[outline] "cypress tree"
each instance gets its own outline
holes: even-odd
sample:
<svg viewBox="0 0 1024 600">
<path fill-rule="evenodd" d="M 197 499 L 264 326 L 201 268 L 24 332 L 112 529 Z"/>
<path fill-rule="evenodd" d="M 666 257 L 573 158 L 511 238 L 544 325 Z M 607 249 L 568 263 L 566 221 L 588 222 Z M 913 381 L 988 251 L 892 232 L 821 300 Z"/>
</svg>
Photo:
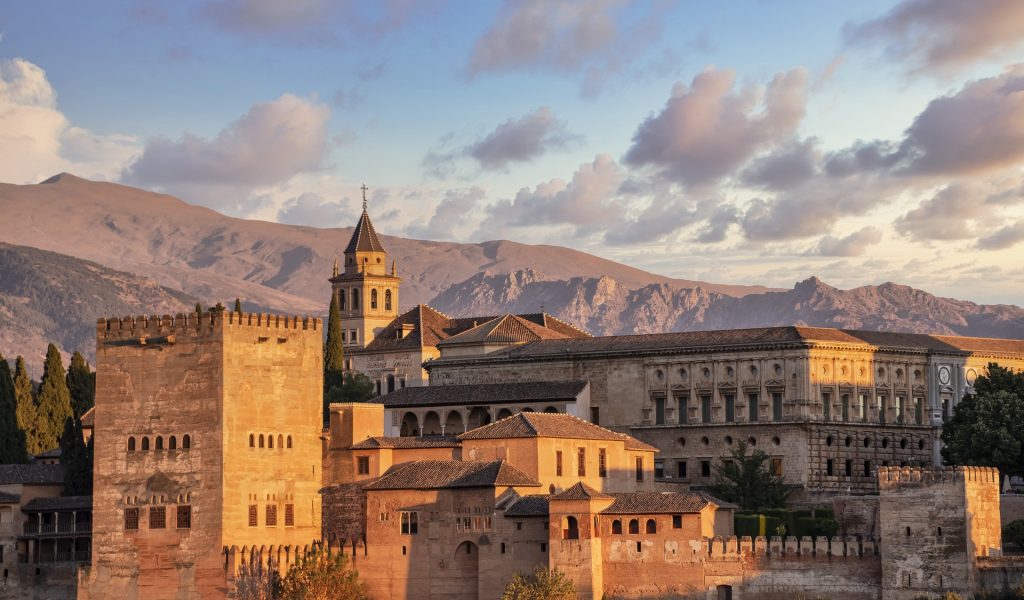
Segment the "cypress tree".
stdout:
<svg viewBox="0 0 1024 600">
<path fill-rule="evenodd" d="M 234 308 L 234 312 L 240 316 L 243 314 L 241 303 L 239 298 L 236 298 L 235 301 Z"/>
<path fill-rule="evenodd" d="M 94 405 L 95 389 L 95 375 L 82 355 L 77 350 L 73 355 L 67 373 L 67 385 L 70 393 L 72 409 L 75 416 L 79 418 Z"/>
<path fill-rule="evenodd" d="M 23 463 L 27 460 L 24 432 L 18 427 L 17 412 L 17 401 L 13 377 L 10 370 L 10 366 L 4 357 L 0 354 L 0 464 Z"/>
<path fill-rule="evenodd" d="M 60 440 L 61 452 L 60 462 L 64 467 L 64 495 L 91 495 L 93 474 L 92 469 L 92 439 L 88 445 L 84 441 L 83 437 L 81 420 L 73 415 L 66 419 L 63 433 Z"/>
<path fill-rule="evenodd" d="M 37 411 L 33 391 L 32 383 L 27 373 L 23 357 L 17 356 L 14 380 L 14 384 L 16 403 L 16 414 L 18 427 L 24 434 L 27 453 L 34 454 L 41 452 L 37 439 Z"/>
<path fill-rule="evenodd" d="M 43 451 L 58 447 L 66 419 L 73 414 L 68 386 L 60 352 L 52 342 L 48 347 L 46 359 L 44 365 L 44 372 L 37 397 L 37 425 L 38 429 L 37 442 Z"/>
<path fill-rule="evenodd" d="M 324 415 L 325 423 L 328 418 L 328 396 L 332 388 L 341 388 L 343 384 L 344 361 L 341 324 L 340 308 L 337 294 L 332 291 L 328 318 L 324 365 Z M 337 401 L 340 399 L 332 398 Z"/>
</svg>

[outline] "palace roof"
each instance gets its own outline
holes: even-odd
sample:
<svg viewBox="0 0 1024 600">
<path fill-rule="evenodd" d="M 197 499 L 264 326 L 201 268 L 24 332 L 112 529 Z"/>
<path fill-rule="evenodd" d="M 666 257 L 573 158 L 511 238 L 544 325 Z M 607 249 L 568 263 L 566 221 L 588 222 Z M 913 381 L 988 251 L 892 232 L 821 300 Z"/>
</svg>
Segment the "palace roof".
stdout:
<svg viewBox="0 0 1024 600">
<path fill-rule="evenodd" d="M 506 314 L 492 319 L 467 331 L 460 333 L 438 343 L 438 347 L 467 344 L 492 343 L 522 343 L 539 340 L 560 339 L 565 339 L 569 337 L 581 337 L 577 335 L 571 335 L 530 321 L 523 317 L 510 314 Z"/>
<path fill-rule="evenodd" d="M 519 413 L 484 426 L 468 431 L 458 436 L 460 440 L 483 440 L 545 437 L 567 439 L 623 441 L 626 449 L 656 452 L 657 449 L 625 434 L 617 433 L 568 414 L 527 412 Z"/>
<path fill-rule="evenodd" d="M 386 408 L 428 406 L 463 405 L 566 401 L 575 401 L 588 385 L 587 381 L 557 381 L 553 382 L 526 382 L 421 386 L 403 388 L 371 400 L 383 404 Z"/>
<path fill-rule="evenodd" d="M 528 495 L 522 497 L 506 509 L 505 514 L 506 517 L 534 517 L 547 516 L 549 513 L 549 496 L 545 495 Z"/>
<path fill-rule="evenodd" d="M 540 487 L 540 483 L 504 460 L 498 460 L 487 462 L 444 460 L 420 460 L 394 466 L 378 479 L 363 488 L 367 490 L 383 490 L 457 488 L 471 488 L 509 486 Z"/>
<path fill-rule="evenodd" d="M 626 493 L 611 494 L 615 499 L 612 505 L 600 512 L 604 514 L 620 514 L 624 515 L 641 514 L 695 513 L 700 511 L 710 503 L 722 508 L 735 508 L 735 505 L 723 502 L 703 493 L 695 492 L 632 492 Z"/>
<path fill-rule="evenodd" d="M 33 464 L 10 464 L 0 465 L 0 485 L 18 484 L 29 485 L 62 485 L 64 480 L 64 467 L 58 464 L 49 464 L 35 463 Z"/>
<path fill-rule="evenodd" d="M 85 495 L 83 496 L 43 497 L 34 498 L 21 508 L 23 512 L 36 512 L 70 510 L 92 510 L 92 495 Z"/>
<path fill-rule="evenodd" d="M 453 448 L 462 446 L 455 436 L 447 436 L 436 435 L 432 436 L 406 437 L 396 437 L 374 436 L 352 445 L 351 449 L 355 450 L 372 449 L 413 449 L 436 448 Z"/>
<path fill-rule="evenodd" d="M 606 494 L 595 489 L 583 482 L 578 482 L 567 489 L 549 497 L 553 501 L 583 501 L 595 499 L 612 499 L 613 496 Z"/>
<path fill-rule="evenodd" d="M 0 504 L 17 504 L 20 500 L 20 495 L 16 494 L 0 491 Z"/>
</svg>

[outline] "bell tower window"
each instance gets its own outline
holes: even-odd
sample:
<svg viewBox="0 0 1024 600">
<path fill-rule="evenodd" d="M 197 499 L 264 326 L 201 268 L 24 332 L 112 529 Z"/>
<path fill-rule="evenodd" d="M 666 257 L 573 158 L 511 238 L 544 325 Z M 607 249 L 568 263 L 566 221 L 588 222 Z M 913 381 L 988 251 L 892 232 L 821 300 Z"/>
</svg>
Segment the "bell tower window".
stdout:
<svg viewBox="0 0 1024 600">
<path fill-rule="evenodd" d="M 374 310 L 378 308 L 378 289 L 372 289 L 370 293 L 370 308 Z"/>
<path fill-rule="evenodd" d="M 346 308 L 346 303 L 347 295 L 343 289 L 338 292 L 339 306 L 340 310 L 344 311 Z"/>
<path fill-rule="evenodd" d="M 352 291 L 352 303 L 351 301 L 352 310 L 359 310 L 359 288 L 353 288 Z"/>
<path fill-rule="evenodd" d="M 391 290 L 385 290 L 384 295 L 384 311 L 392 311 L 392 295 Z"/>
</svg>

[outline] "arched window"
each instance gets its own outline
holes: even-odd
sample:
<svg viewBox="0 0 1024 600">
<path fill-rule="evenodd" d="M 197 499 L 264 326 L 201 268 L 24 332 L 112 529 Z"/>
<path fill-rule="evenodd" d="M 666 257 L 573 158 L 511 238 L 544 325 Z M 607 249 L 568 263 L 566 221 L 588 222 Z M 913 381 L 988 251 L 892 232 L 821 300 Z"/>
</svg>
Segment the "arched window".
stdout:
<svg viewBox="0 0 1024 600">
<path fill-rule="evenodd" d="M 249 438 L 249 447 L 254 448 L 255 446 L 255 435 L 250 433 Z"/>
<path fill-rule="evenodd" d="M 191 446 L 191 442 L 190 435 L 187 434 L 183 436 L 182 441 L 182 448 L 185 449 L 189 449 Z"/>
<path fill-rule="evenodd" d="M 359 288 L 352 288 L 352 299 L 351 306 L 352 310 L 359 310 Z"/>
<path fill-rule="evenodd" d="M 277 445 L 278 448 L 280 449 L 284 448 L 283 440 L 283 436 L 280 434 L 278 434 Z"/>
<path fill-rule="evenodd" d="M 273 434 L 269 434 L 267 442 L 268 442 L 268 448 L 272 449 L 273 447 L 274 449 L 274 438 Z"/>
<path fill-rule="evenodd" d="M 577 519 L 571 515 L 566 518 L 565 526 L 563 530 L 563 539 L 571 540 L 572 539 L 579 539 L 579 528 Z"/>
<path fill-rule="evenodd" d="M 128 438 L 127 445 L 127 451 L 130 452 L 134 452 L 136 449 L 136 441 L 134 437 L 133 436 Z"/>
<path fill-rule="evenodd" d="M 168 449 L 171 450 L 176 450 L 177 448 L 177 443 L 176 436 L 171 436 L 168 441 Z"/>
<path fill-rule="evenodd" d="M 629 534 L 639 534 L 639 519 L 631 519 L 629 523 L 628 530 Z"/>
<path fill-rule="evenodd" d="M 370 293 L 370 309 L 378 309 L 378 289 L 372 289 Z"/>
<path fill-rule="evenodd" d="M 263 434 L 259 434 L 259 448 L 264 448 L 265 444 L 265 439 Z"/>
<path fill-rule="evenodd" d="M 345 310 L 346 306 L 347 295 L 344 290 L 339 290 L 338 295 L 339 305 L 339 309 L 343 311 Z"/>
<path fill-rule="evenodd" d="M 157 436 L 155 440 L 155 449 L 158 450 L 163 450 L 164 446 L 163 445 L 163 440 L 162 436 Z"/>
<path fill-rule="evenodd" d="M 287 448 L 292 448 L 292 437 L 293 436 L 289 435 L 287 437 Z"/>
<path fill-rule="evenodd" d="M 141 450 L 144 451 L 148 451 L 150 448 L 150 443 L 149 438 L 144 436 L 142 439 L 141 444 Z"/>
<path fill-rule="evenodd" d="M 384 310 L 388 311 L 392 310 L 392 294 L 391 290 L 385 290 L 384 295 Z"/>
<path fill-rule="evenodd" d="M 655 519 L 648 519 L 646 523 L 646 533 L 651 534 L 655 534 L 657 531 L 657 527 Z"/>
<path fill-rule="evenodd" d="M 622 524 L 620 520 L 617 519 L 612 522 L 611 534 L 616 535 L 622 535 Z"/>
</svg>

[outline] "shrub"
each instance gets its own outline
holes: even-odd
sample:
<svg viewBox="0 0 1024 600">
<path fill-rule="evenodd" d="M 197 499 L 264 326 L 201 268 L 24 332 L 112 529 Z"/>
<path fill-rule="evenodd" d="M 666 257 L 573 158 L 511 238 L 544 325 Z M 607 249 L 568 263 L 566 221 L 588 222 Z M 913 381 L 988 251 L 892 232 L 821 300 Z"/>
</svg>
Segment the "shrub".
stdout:
<svg viewBox="0 0 1024 600">
<path fill-rule="evenodd" d="M 1003 529 L 1002 535 L 1003 535 L 1004 544 L 1014 543 L 1019 549 L 1024 550 L 1024 519 L 1018 519 L 1007 524 Z"/>
<path fill-rule="evenodd" d="M 573 583 L 562 573 L 556 569 L 550 570 L 541 566 L 529 578 L 516 573 L 509 581 L 503 592 L 501 600 L 576 600 L 576 593 Z"/>
<path fill-rule="evenodd" d="M 280 599 L 285 600 L 367 600 L 368 596 L 365 585 L 358 581 L 358 573 L 350 568 L 346 556 L 339 552 L 332 552 L 325 546 L 317 546 L 290 569 L 280 584 Z"/>
</svg>

